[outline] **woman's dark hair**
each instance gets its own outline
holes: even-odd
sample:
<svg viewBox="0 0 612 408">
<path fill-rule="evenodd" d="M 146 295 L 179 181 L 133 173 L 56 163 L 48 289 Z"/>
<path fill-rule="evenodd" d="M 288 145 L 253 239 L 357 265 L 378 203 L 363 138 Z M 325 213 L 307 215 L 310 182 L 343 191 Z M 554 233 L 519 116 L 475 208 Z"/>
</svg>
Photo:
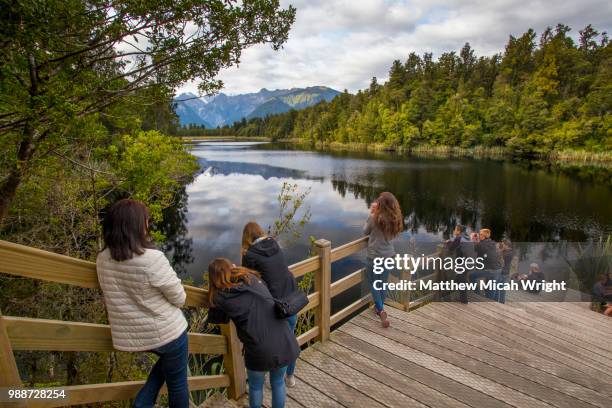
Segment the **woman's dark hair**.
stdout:
<svg viewBox="0 0 612 408">
<path fill-rule="evenodd" d="M 123 261 L 131 259 L 136 254 L 141 256 L 146 248 L 154 248 L 149 232 L 148 224 L 149 216 L 149 211 L 145 204 L 139 201 L 131 199 L 122 199 L 113 204 L 105 215 L 102 223 L 105 248 L 109 249 L 112 258 L 116 261 Z"/>
</svg>

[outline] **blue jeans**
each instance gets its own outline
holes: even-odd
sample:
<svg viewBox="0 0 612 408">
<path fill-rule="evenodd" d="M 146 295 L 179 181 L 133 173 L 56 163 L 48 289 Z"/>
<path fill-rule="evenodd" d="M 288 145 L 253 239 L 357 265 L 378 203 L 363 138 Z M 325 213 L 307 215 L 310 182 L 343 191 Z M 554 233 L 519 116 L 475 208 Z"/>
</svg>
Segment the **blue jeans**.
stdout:
<svg viewBox="0 0 612 408">
<path fill-rule="evenodd" d="M 154 406 L 159 392 L 165 382 L 168 389 L 168 402 L 170 408 L 189 408 L 189 392 L 187 380 L 188 367 L 188 337 L 186 331 L 176 339 L 165 345 L 151 351 L 159 356 L 159 358 L 153 367 L 144 385 L 135 398 L 133 408 L 150 408 Z"/>
<path fill-rule="evenodd" d="M 388 281 L 390 270 L 385 268 L 381 274 L 375 274 L 373 270 L 373 266 L 374 260 L 368 257 L 366 260 L 366 279 L 370 289 L 377 313 L 384 309 L 384 303 L 386 296 L 386 290 L 378 290 L 374 288 L 374 281 L 379 280 L 386 284 Z"/>
<path fill-rule="evenodd" d="M 471 273 L 470 278 L 470 282 L 478 282 L 482 277 L 488 281 L 492 280 L 497 282 L 501 282 L 501 269 L 493 270 L 487 269 L 482 270 L 475 270 Z M 490 299 L 494 300 L 498 300 L 498 295 L 495 289 L 490 290 L 486 288 L 485 292 L 485 296 Z M 480 293 L 478 285 L 475 292 Z"/>
<path fill-rule="evenodd" d="M 263 403 L 263 391 L 266 371 L 256 371 L 247 369 L 248 384 L 249 392 L 249 408 L 260 408 Z M 287 368 L 286 366 L 270 371 L 270 380 L 272 392 L 272 404 L 271 408 L 283 408 L 285 405 L 286 394 L 285 385 L 285 376 Z"/>
<path fill-rule="evenodd" d="M 505 303 L 506 295 L 506 291 L 502 289 L 502 290 L 497 291 L 497 300 L 498 302 L 503 304 Z M 507 279 L 507 275 L 503 274 L 503 272 L 499 274 L 498 282 L 501 283 L 505 283 Z"/>
<path fill-rule="evenodd" d="M 293 333 L 294 333 L 297 322 L 297 314 L 287 318 L 287 322 L 292 332 Z M 289 375 L 293 375 L 295 371 L 296 363 L 297 359 L 287 366 L 286 374 Z"/>
</svg>

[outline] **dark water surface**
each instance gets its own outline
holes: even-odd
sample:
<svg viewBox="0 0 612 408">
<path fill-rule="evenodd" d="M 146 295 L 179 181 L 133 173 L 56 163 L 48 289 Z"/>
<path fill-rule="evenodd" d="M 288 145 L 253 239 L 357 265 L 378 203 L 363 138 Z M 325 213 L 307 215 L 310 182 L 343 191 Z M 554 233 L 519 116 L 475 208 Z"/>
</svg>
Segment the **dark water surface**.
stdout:
<svg viewBox="0 0 612 408">
<path fill-rule="evenodd" d="M 392 191 L 400 201 L 408 229 L 398 240 L 398 251 L 408 248 L 411 238 L 422 246 L 429 242 L 432 246 L 446 238 L 456 223 L 462 223 L 473 229 L 484 227 L 492 229 L 495 238 L 508 237 L 512 240 L 525 242 L 582 241 L 612 233 L 612 187 L 607 183 L 510 163 L 487 160 L 451 159 L 424 159 L 397 155 L 356 152 L 323 152 L 299 150 L 291 146 L 267 143 L 203 142 L 192 147 L 204 171 L 186 189 L 186 210 L 180 238 L 170 245 L 185 274 L 200 283 L 207 264 L 215 257 L 228 257 L 238 264 L 242 228 L 247 221 L 254 220 L 267 227 L 278 217 L 277 196 L 284 181 L 297 183 L 301 190 L 312 189 L 305 202 L 313 214 L 299 239 L 284 244 L 288 260 L 292 262 L 306 258 L 309 250 L 309 237 L 326 238 L 336 246 L 358 238 L 370 204 L 381 191 Z M 359 259 L 348 259 L 342 269 L 358 266 Z"/>
</svg>

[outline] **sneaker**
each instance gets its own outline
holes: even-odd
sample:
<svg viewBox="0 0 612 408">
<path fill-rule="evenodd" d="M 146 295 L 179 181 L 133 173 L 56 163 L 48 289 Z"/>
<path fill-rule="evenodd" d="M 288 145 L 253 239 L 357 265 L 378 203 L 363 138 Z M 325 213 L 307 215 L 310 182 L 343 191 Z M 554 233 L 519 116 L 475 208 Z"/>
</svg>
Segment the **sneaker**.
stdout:
<svg viewBox="0 0 612 408">
<path fill-rule="evenodd" d="M 296 383 L 294 375 L 287 375 L 285 381 L 287 387 L 290 388 L 294 387 L 296 384 Z"/>
<path fill-rule="evenodd" d="M 390 324 L 387 318 L 387 313 L 383 310 L 381 310 L 378 314 L 380 318 L 382 325 L 383 328 L 387 328 L 391 325 Z"/>
</svg>

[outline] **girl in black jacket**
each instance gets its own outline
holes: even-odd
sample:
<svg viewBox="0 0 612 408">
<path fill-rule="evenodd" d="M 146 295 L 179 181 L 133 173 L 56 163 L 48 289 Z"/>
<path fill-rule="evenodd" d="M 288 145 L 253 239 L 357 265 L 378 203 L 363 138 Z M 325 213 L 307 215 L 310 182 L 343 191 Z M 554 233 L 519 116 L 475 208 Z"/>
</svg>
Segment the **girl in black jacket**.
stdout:
<svg viewBox="0 0 612 408">
<path fill-rule="evenodd" d="M 256 222 L 248 222 L 243 229 L 242 244 L 242 266 L 256 271 L 260 273 L 261 277 L 268 287 L 270 292 L 275 299 L 282 299 L 294 292 L 298 290 L 295 278 L 289 269 L 282 251 L 279 245 L 273 238 L 266 235 L 261 227 Z M 295 370 L 295 360 L 287 366 L 286 379 L 286 385 L 292 388 L 295 384 L 294 372 Z M 297 314 L 287 318 L 288 327 L 294 332 L 297 321 Z"/>
<path fill-rule="evenodd" d="M 299 346 L 295 337 L 284 320 L 276 318 L 274 309 L 275 302 L 267 287 L 254 271 L 234 266 L 228 259 L 218 258 L 208 265 L 209 299 L 211 306 L 209 310 L 208 321 L 214 324 L 226 323 L 231 319 L 236 326 L 238 336 L 244 345 L 244 352 L 249 388 L 249 403 L 251 408 L 258 408 L 262 406 L 265 373 L 269 371 L 272 391 L 272 408 L 284 408 L 286 395 L 284 379 L 287 367 L 291 363 L 295 361 L 299 354 Z"/>
</svg>

